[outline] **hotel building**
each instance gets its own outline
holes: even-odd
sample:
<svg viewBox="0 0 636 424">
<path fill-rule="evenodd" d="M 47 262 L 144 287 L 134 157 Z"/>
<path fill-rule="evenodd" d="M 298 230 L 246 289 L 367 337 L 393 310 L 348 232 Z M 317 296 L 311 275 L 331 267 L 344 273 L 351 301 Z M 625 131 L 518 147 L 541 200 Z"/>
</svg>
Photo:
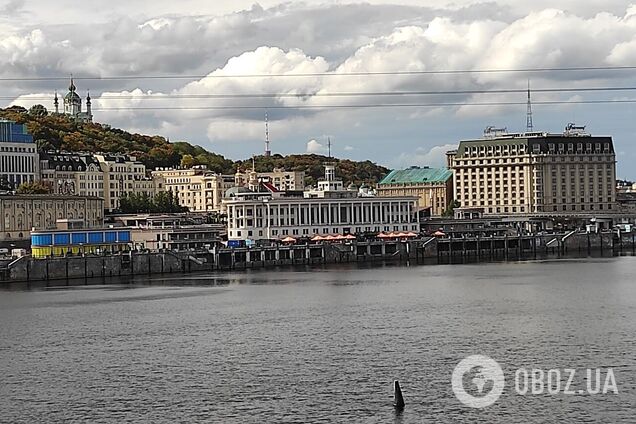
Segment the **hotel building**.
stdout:
<svg viewBox="0 0 636 424">
<path fill-rule="evenodd" d="M 256 191 L 255 188 L 236 187 L 228 191 L 226 199 L 222 200 L 228 212 L 228 240 L 267 240 L 283 238 L 287 236 L 298 237 L 309 237 L 326 234 L 354 234 L 387 231 L 410 231 L 419 232 L 419 225 L 417 219 L 417 197 L 408 196 L 394 197 L 360 197 L 357 190 L 344 190 L 342 181 L 335 177 L 335 168 L 331 165 L 327 165 L 324 180 L 319 181 L 317 189 L 304 192 L 303 196 L 293 196 L 277 191 Z"/>
<path fill-rule="evenodd" d="M 562 134 L 555 134 L 542 132 L 522 133 L 508 133 L 503 130 L 487 129 L 481 139 L 461 141 L 458 149 L 447 153 L 449 167 L 454 171 L 454 196 L 461 206 L 456 213 L 464 209 L 481 209 L 485 215 L 509 215 L 522 214 L 555 215 L 594 215 L 600 213 L 612 213 L 616 210 L 615 155 L 612 138 L 605 136 L 592 136 L 584 131 L 584 127 L 576 127 L 570 124 Z"/>
</svg>

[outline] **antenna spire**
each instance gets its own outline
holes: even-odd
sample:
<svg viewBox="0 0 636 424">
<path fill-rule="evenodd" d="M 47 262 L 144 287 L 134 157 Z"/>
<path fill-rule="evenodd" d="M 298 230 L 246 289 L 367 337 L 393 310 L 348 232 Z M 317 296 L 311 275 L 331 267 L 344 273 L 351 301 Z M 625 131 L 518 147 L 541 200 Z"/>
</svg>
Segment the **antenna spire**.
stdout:
<svg viewBox="0 0 636 424">
<path fill-rule="evenodd" d="M 328 139 L 328 156 L 331 160 L 332 155 L 331 157 L 331 148 L 332 144 L 329 136 Z"/>
<path fill-rule="evenodd" d="M 265 115 L 265 153 L 264 153 L 266 157 L 270 157 L 271 155 L 270 147 L 269 130 L 268 117 L 268 113 L 266 110 Z"/>
<path fill-rule="evenodd" d="M 532 132 L 533 130 L 533 120 L 532 115 L 531 96 L 530 85 L 530 81 L 528 78 L 527 99 L 527 106 L 526 127 L 526 131 L 528 132 Z"/>
</svg>

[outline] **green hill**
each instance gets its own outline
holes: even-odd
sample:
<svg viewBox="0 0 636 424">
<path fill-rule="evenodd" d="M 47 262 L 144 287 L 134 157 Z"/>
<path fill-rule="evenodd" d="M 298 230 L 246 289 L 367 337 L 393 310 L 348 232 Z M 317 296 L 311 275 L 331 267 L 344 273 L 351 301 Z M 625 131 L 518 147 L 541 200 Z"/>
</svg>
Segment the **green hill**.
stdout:
<svg viewBox="0 0 636 424">
<path fill-rule="evenodd" d="M 0 118 L 8 119 L 25 125 L 43 151 L 51 149 L 70 151 L 99 152 L 115 152 L 135 155 L 147 168 L 185 166 L 204 164 L 212 171 L 220 173 L 234 173 L 238 167 L 251 170 L 252 158 L 235 162 L 222 156 L 186 142 L 169 142 L 165 137 L 134 134 L 99 123 L 78 123 L 62 115 L 49 114 L 43 107 L 37 105 L 28 110 L 18 106 L 0 110 Z M 387 173 L 388 169 L 368 161 L 359 162 L 348 160 L 330 159 L 324 156 L 312 154 L 283 156 L 276 154 L 270 157 L 258 156 L 254 160 L 258 172 L 270 171 L 275 167 L 287 170 L 302 170 L 306 172 L 308 184 L 312 184 L 324 174 L 323 163 L 328 162 L 337 162 L 337 173 L 347 184 L 351 182 L 359 184 L 363 182 L 375 183 Z"/>
</svg>

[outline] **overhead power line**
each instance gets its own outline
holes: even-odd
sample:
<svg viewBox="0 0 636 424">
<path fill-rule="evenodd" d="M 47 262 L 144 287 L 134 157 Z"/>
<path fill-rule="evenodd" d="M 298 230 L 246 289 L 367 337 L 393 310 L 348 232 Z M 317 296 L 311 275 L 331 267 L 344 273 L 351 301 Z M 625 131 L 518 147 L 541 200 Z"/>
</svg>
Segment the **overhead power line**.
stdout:
<svg viewBox="0 0 636 424">
<path fill-rule="evenodd" d="M 590 66 L 586 67 L 553 67 L 506 69 L 480 69 L 444 70 L 398 71 L 375 71 L 341 72 L 291 73 L 256 74 L 217 74 L 195 75 L 151 75 L 107 76 L 74 76 L 74 80 L 133 80 L 146 79 L 159 80 L 163 79 L 170 80 L 220 78 L 247 78 L 312 77 L 355 76 L 364 76 L 415 75 L 460 74 L 516 73 L 572 72 L 579 71 L 611 71 L 636 70 L 636 66 Z M 1 77 L 0 81 L 54 81 L 67 80 L 69 76 L 52 76 L 48 77 Z"/>
<path fill-rule="evenodd" d="M 412 96 L 435 95 L 458 95 L 481 94 L 503 94 L 526 93 L 526 89 L 477 89 L 471 90 L 425 91 L 393 91 L 371 92 L 297 93 L 276 93 L 204 94 L 164 94 L 133 96 L 135 95 L 104 95 L 94 98 L 94 100 L 153 100 L 186 99 L 223 99 L 246 98 L 299 98 L 322 97 L 352 97 L 375 96 Z M 569 88 L 544 88 L 532 89 L 533 93 L 597 92 L 635 91 L 636 87 L 627 86 L 623 87 L 591 87 Z M 29 100 L 51 100 L 53 95 L 49 96 L 29 96 L 25 94 Z M 0 96 L 0 100 L 15 100 L 17 96 Z"/>
<path fill-rule="evenodd" d="M 240 105 L 234 106 L 228 105 L 224 106 L 176 107 L 145 107 L 141 106 L 125 107 L 111 107 L 93 108 L 97 111 L 142 110 L 190 110 L 194 111 L 199 110 L 252 110 L 275 109 L 335 109 L 358 108 L 383 108 L 438 107 L 479 106 L 509 106 L 526 105 L 526 102 L 465 102 L 445 103 L 389 103 L 346 105 L 304 105 L 292 106 L 278 105 L 244 106 Z M 533 104 L 548 105 L 580 104 L 631 104 L 636 103 L 636 99 L 617 99 L 615 100 L 582 100 L 560 101 L 539 101 L 533 102 Z"/>
</svg>

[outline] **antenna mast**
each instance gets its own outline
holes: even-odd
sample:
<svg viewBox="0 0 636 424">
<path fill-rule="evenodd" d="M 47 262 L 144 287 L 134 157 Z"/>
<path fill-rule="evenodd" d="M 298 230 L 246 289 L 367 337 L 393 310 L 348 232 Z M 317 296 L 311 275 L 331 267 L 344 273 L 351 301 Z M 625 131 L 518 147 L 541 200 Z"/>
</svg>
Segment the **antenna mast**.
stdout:
<svg viewBox="0 0 636 424">
<path fill-rule="evenodd" d="M 530 82 L 528 79 L 527 100 L 527 106 L 526 127 L 526 131 L 528 132 L 532 132 L 533 130 L 533 123 L 532 112 L 531 99 L 530 86 Z"/>
<path fill-rule="evenodd" d="M 265 153 L 264 153 L 266 157 L 270 157 L 271 156 L 269 135 L 268 114 L 266 110 L 265 115 Z"/>
<path fill-rule="evenodd" d="M 328 156 L 331 160 L 331 148 L 332 144 L 329 136 L 328 139 Z"/>
</svg>

